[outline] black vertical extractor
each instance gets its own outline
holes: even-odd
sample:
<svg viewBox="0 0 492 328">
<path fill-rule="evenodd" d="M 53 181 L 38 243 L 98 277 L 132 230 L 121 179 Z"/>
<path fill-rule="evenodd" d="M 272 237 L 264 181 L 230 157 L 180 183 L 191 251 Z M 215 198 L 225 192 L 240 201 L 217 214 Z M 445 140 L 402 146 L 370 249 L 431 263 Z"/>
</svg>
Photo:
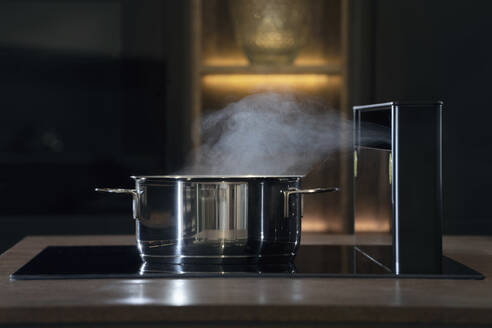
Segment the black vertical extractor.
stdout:
<svg viewBox="0 0 492 328">
<path fill-rule="evenodd" d="M 392 102 L 354 107 L 354 220 L 358 247 L 361 252 L 397 274 L 421 274 L 440 273 L 442 256 L 442 227 L 443 215 L 442 182 L 442 102 Z M 382 257 L 370 251 L 373 243 L 391 244 L 393 251 L 392 262 L 383 262 Z"/>
</svg>

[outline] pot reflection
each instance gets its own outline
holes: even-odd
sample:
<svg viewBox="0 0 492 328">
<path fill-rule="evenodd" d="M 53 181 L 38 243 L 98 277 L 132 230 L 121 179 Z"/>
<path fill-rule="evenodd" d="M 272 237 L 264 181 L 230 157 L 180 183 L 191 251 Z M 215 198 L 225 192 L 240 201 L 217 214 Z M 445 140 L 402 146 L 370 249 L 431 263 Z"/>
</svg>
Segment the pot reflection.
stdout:
<svg viewBox="0 0 492 328">
<path fill-rule="evenodd" d="M 211 265 L 203 264 L 174 264 L 151 262 L 145 262 L 141 265 L 139 273 L 143 276 L 157 273 L 161 274 L 163 273 L 179 275 L 182 274 L 196 274 L 197 276 L 204 275 L 229 275 L 227 274 L 239 275 L 242 273 L 246 274 L 279 273 L 287 273 L 292 274 L 296 272 L 296 268 L 294 263 L 264 264 L 250 265 L 227 265 L 209 264 Z"/>
</svg>

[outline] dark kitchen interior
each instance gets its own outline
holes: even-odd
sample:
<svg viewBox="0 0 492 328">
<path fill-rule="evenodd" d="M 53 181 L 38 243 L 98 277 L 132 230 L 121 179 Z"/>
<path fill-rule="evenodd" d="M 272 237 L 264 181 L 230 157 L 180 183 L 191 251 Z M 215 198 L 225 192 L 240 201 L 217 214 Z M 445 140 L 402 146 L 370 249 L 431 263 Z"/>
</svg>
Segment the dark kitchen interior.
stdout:
<svg viewBox="0 0 492 328">
<path fill-rule="evenodd" d="M 170 174 L 182 168 L 193 142 L 193 98 L 196 88 L 193 76 L 195 27 L 193 1 L 129 0 L 2 0 L 0 4 L 0 106 L 2 113 L 0 133 L 0 254 L 26 235 L 135 234 L 129 196 L 110 197 L 93 192 L 95 187 L 132 187 L 131 174 Z M 442 100 L 444 104 L 444 234 L 492 235 L 492 218 L 489 201 L 492 179 L 490 144 L 492 138 L 490 101 L 489 97 L 492 73 L 492 45 L 490 41 L 492 1 L 351 0 L 347 14 L 351 31 L 347 40 L 334 39 L 334 43 L 348 42 L 347 64 L 350 68 L 347 73 L 349 96 L 345 105 L 326 96 L 333 106 L 352 106 L 396 100 Z M 310 232 L 350 233 L 349 223 L 337 226 L 310 224 Z M 213 108 L 236 99 L 234 95 L 218 101 L 214 89 L 201 97 Z M 218 10 L 217 16 L 227 16 L 226 0 L 214 0 L 205 5 L 205 10 Z M 339 1 L 326 1 L 325 7 L 340 10 Z M 215 18 L 206 14 L 202 21 Z"/>
</svg>

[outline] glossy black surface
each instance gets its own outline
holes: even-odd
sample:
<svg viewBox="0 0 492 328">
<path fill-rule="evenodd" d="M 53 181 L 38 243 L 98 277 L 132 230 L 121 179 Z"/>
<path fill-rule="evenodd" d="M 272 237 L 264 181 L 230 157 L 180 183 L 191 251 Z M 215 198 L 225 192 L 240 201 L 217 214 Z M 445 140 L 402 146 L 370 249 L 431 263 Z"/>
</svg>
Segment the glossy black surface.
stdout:
<svg viewBox="0 0 492 328">
<path fill-rule="evenodd" d="M 366 246 L 371 248 L 371 254 L 377 254 L 377 258 L 369 258 L 353 246 L 306 245 L 299 248 L 298 254 L 293 263 L 274 264 L 272 265 L 262 264 L 250 266 L 226 265 L 161 265 L 157 267 L 148 267 L 141 260 L 135 246 L 78 246 L 62 247 L 54 246 L 46 248 L 25 265 L 11 275 L 11 279 L 18 280 L 52 279 L 127 278 L 218 277 L 317 277 L 392 278 L 396 277 L 389 269 L 378 263 L 387 256 L 392 256 L 392 248 L 387 246 Z M 484 279 L 481 274 L 447 257 L 443 257 L 442 271 L 438 274 L 416 275 L 399 275 L 398 278 L 430 278 L 453 279 Z"/>
</svg>

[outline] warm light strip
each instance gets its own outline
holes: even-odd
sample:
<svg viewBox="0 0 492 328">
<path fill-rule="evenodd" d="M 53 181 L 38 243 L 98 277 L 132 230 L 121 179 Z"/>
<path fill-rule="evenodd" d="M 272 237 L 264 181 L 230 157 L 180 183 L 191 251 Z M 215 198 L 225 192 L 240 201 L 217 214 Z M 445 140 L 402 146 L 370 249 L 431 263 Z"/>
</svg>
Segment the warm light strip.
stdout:
<svg viewBox="0 0 492 328">
<path fill-rule="evenodd" d="M 306 56 L 302 57 L 298 57 L 295 61 L 295 65 L 300 67 L 305 66 L 326 65 L 330 63 L 339 63 L 339 60 L 330 58 L 329 59 L 320 57 L 309 57 Z"/>
<path fill-rule="evenodd" d="M 245 57 L 241 56 L 233 56 L 221 57 L 213 57 L 205 58 L 203 62 L 204 65 L 219 66 L 246 66 L 250 65 L 248 61 Z M 328 57 L 303 55 L 296 58 L 294 62 L 294 66 L 298 66 L 300 67 L 304 66 L 325 65 L 332 63 L 339 63 L 340 59 L 336 57 Z"/>
<path fill-rule="evenodd" d="M 313 89 L 317 89 L 322 87 L 326 87 L 338 85 L 341 77 L 323 74 L 231 74 L 213 74 L 211 75 L 202 76 L 202 81 L 205 87 L 214 89 L 218 88 L 223 89 L 247 89 L 256 88 L 264 90 L 273 89 L 277 90 L 280 88 Z"/>
<path fill-rule="evenodd" d="M 340 218 L 336 218 L 336 220 L 331 220 L 325 217 L 314 217 L 309 215 L 303 218 L 302 227 L 302 232 L 335 232 L 339 233 L 343 231 L 342 223 Z"/>
<path fill-rule="evenodd" d="M 379 220 L 375 218 L 365 217 L 361 218 L 357 218 L 357 220 L 355 220 L 355 231 L 358 232 L 390 232 L 391 226 L 390 228 L 390 223 L 389 221 L 385 221 Z"/>
<path fill-rule="evenodd" d="M 343 228 L 340 222 L 330 220 L 326 218 L 318 218 L 304 217 L 302 225 L 302 231 L 307 232 L 342 232 Z M 355 231 L 359 233 L 366 232 L 390 233 L 390 227 L 389 222 L 365 221 L 362 222 L 358 219 L 355 224 Z"/>
</svg>

